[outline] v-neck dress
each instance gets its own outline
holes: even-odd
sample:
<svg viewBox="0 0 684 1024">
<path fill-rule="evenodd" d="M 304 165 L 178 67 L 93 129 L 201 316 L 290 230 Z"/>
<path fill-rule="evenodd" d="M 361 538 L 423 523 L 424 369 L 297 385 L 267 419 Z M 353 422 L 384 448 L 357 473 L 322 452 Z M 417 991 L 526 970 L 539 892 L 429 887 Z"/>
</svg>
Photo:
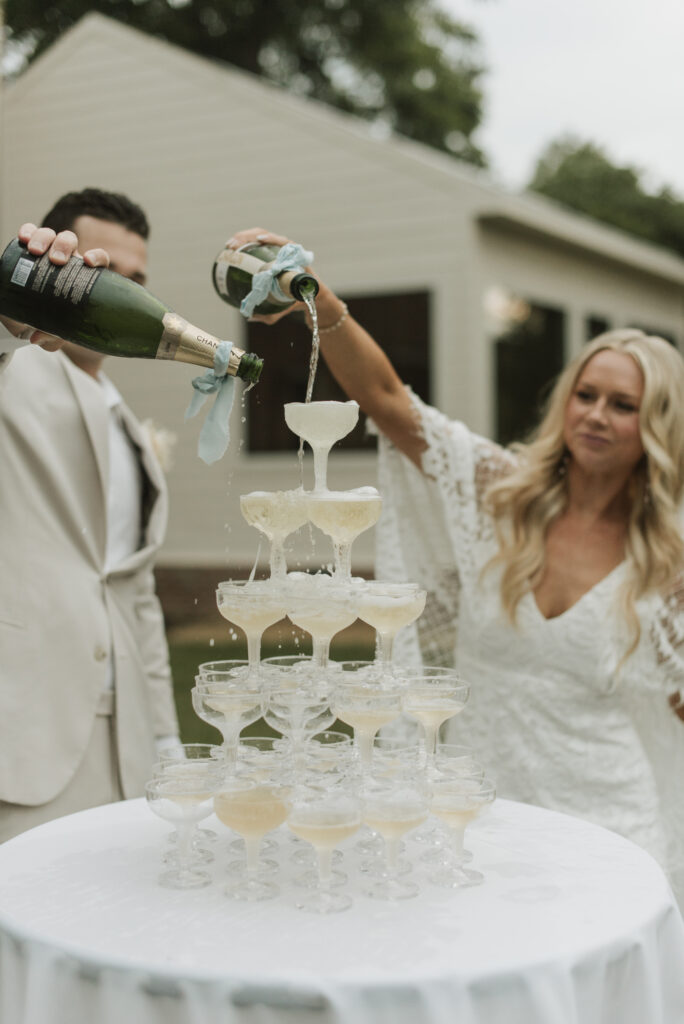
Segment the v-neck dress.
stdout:
<svg viewBox="0 0 684 1024">
<path fill-rule="evenodd" d="M 488 486 L 514 466 L 515 456 L 411 396 L 427 447 L 420 471 L 385 439 L 381 439 L 379 481 L 384 503 L 377 535 L 377 576 L 418 581 L 428 589 L 427 607 L 415 627 L 401 631 L 396 657 L 426 664 L 454 664 L 472 689 L 466 709 L 445 727 L 446 739 L 470 744 L 496 781 L 499 795 L 580 816 L 621 833 L 649 850 L 664 866 L 684 906 L 684 724 L 669 708 L 667 694 L 684 686 L 684 593 L 648 596 L 636 605 L 642 632 L 637 650 L 621 664 L 631 636 L 616 606 L 627 569 L 623 562 L 561 615 L 546 620 L 530 591 L 519 604 L 515 626 L 504 615 L 500 598 L 500 570 L 486 568 L 497 549 L 494 523 L 482 504 Z"/>
</svg>

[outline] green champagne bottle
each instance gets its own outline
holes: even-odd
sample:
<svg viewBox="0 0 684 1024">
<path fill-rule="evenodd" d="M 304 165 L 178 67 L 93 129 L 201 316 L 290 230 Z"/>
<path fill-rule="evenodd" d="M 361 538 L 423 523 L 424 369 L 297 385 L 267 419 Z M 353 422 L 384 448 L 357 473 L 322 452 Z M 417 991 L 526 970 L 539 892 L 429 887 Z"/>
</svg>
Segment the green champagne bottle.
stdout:
<svg viewBox="0 0 684 1024">
<path fill-rule="evenodd" d="M 249 243 L 236 250 L 225 247 L 213 263 L 212 276 L 215 289 L 221 298 L 232 306 L 239 308 L 243 299 L 249 294 L 252 288 L 252 278 L 275 260 L 279 250 L 277 246 L 258 243 Z M 314 276 L 304 271 L 284 271 L 278 275 L 267 298 L 256 306 L 254 312 L 260 314 L 270 314 L 284 311 L 297 300 L 306 301 L 307 297 L 313 300 L 320 289 Z"/>
<path fill-rule="evenodd" d="M 197 328 L 175 313 L 139 284 L 105 268 L 87 266 L 80 257 L 74 256 L 64 265 L 51 263 L 48 255 L 37 256 L 28 252 L 24 244 L 15 238 L 0 256 L 0 314 L 38 329 L 109 355 L 155 359 L 168 359 L 214 368 L 214 352 L 221 340 Z M 262 359 L 233 345 L 227 372 L 248 382 L 258 382 L 263 364 Z"/>
</svg>

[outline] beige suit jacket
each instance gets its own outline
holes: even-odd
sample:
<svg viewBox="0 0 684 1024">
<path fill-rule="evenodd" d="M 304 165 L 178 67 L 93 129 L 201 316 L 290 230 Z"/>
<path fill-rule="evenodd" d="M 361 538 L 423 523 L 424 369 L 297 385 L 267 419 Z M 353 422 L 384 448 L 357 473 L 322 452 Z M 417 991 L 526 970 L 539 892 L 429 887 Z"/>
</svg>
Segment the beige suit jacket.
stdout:
<svg viewBox="0 0 684 1024">
<path fill-rule="evenodd" d="M 132 412 L 123 408 L 124 424 L 139 452 L 146 477 L 143 546 L 113 572 L 105 573 L 106 487 L 108 476 L 108 411 L 97 382 L 76 367 L 65 355 L 30 346 L 17 351 L 0 374 L 0 800 L 25 805 L 41 804 L 54 798 L 73 777 L 87 747 L 106 673 L 108 650 L 114 652 L 116 740 L 123 795 L 140 796 L 155 756 L 153 738 L 177 732 L 162 613 L 154 589 L 153 560 L 166 529 L 167 497 L 163 474 Z"/>
</svg>

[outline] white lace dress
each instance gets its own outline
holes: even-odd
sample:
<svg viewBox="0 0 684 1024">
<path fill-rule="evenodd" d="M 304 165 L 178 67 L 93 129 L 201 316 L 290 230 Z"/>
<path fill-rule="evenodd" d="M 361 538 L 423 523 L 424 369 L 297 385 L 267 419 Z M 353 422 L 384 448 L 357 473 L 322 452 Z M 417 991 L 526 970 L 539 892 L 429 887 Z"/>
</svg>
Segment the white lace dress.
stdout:
<svg viewBox="0 0 684 1024">
<path fill-rule="evenodd" d="M 620 833 L 648 849 L 667 870 L 680 902 L 684 907 L 684 724 L 668 707 L 668 694 L 684 685 L 684 594 L 648 597 L 637 604 L 643 634 L 637 651 L 616 671 L 629 639 L 612 607 L 625 567 L 617 567 L 560 617 L 544 619 L 531 592 L 520 602 L 516 628 L 504 617 L 499 596 L 499 572 L 481 573 L 496 549 L 493 521 L 481 504 L 491 480 L 509 471 L 514 456 L 413 397 L 428 448 L 423 457 L 423 474 L 383 438 L 380 445 L 380 487 L 385 501 L 377 535 L 377 577 L 419 581 L 428 589 L 427 609 L 415 627 L 400 634 L 397 657 L 427 664 L 455 664 L 472 689 L 466 710 L 447 727 L 449 740 L 471 743 L 494 777 L 499 795 L 577 815 Z"/>
</svg>

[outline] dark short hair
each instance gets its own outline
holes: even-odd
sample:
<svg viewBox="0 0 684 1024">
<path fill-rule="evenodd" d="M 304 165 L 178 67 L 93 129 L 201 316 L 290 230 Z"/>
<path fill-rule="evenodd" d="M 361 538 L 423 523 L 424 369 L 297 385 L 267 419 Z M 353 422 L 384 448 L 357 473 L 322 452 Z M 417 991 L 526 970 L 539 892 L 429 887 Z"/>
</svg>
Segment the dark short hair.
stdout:
<svg viewBox="0 0 684 1024">
<path fill-rule="evenodd" d="M 44 218 L 41 224 L 56 231 L 73 230 L 74 223 L 79 216 L 86 215 L 118 224 L 146 239 L 149 237 L 149 223 L 143 210 L 124 195 L 93 188 L 86 188 L 80 191 L 67 193 L 58 200 Z"/>
</svg>

